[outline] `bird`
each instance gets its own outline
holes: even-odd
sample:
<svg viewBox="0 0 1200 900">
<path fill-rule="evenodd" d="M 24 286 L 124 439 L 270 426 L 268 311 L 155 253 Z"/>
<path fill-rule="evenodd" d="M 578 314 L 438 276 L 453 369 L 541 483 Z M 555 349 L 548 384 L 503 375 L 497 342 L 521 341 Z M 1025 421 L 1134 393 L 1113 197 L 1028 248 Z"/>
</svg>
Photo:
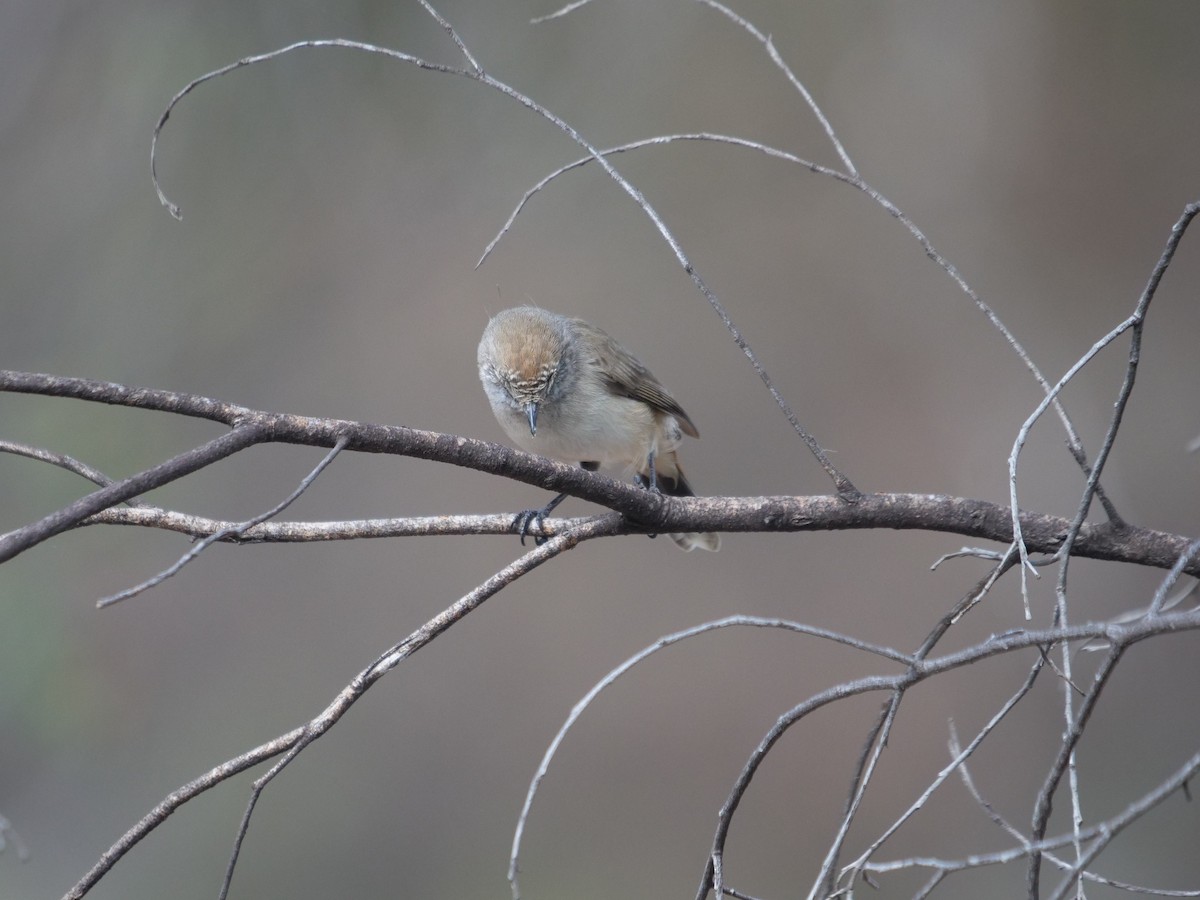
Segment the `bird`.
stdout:
<svg viewBox="0 0 1200 900">
<path fill-rule="evenodd" d="M 505 310 L 490 318 L 476 352 L 480 379 L 495 417 L 509 438 L 523 450 L 578 464 L 592 472 L 603 466 L 622 466 L 634 473 L 639 484 L 675 497 L 695 496 L 679 463 L 677 449 L 684 436 L 700 436 L 687 412 L 639 360 L 606 332 L 581 319 L 564 316 L 535 306 L 522 306 Z M 681 549 L 719 550 L 720 536 L 713 533 L 677 533 L 669 536 Z M 533 522 L 539 522 L 567 496 L 562 493 L 540 510 L 529 510 L 518 516 L 522 540 Z"/>
</svg>

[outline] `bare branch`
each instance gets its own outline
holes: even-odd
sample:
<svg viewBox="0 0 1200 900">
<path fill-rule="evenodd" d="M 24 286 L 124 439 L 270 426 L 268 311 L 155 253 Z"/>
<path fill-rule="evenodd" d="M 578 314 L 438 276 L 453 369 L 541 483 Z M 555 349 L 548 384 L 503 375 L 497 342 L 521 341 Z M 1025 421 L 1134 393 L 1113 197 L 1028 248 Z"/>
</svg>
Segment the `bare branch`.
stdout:
<svg viewBox="0 0 1200 900">
<path fill-rule="evenodd" d="M 1022 554 L 1022 563 L 1026 563 L 1026 553 L 1020 539 L 1020 525 L 1015 520 L 1019 511 L 1016 488 L 1017 459 L 1031 427 L 1072 378 L 1106 346 L 1128 329 L 1132 334 L 1126 372 L 1102 446 L 1094 465 L 1088 473 L 1087 483 L 1074 521 L 1064 540 L 1065 552 L 1069 555 L 1075 534 L 1085 519 L 1097 487 L 1101 472 L 1113 445 L 1134 385 L 1140 353 L 1142 327 L 1150 304 L 1183 236 L 1194 217 L 1200 212 L 1200 203 L 1191 203 L 1186 206 L 1180 218 L 1173 227 L 1165 247 L 1151 274 L 1133 313 L 1101 339 L 1068 370 L 1021 427 L 1009 458 L 1010 500 L 1014 517 L 1014 533 Z M 1026 598 L 1026 619 L 1030 616 L 1027 593 Z"/>
<path fill-rule="evenodd" d="M 1012 542 L 1007 508 L 986 501 L 924 494 L 868 494 L 851 509 L 830 496 L 717 497 L 673 499 L 669 521 L 680 527 L 742 533 L 828 531 L 882 528 L 939 531 L 980 539 Z M 287 543 L 420 536 L 516 534 L 513 513 L 500 513 L 313 522 L 269 522 L 249 528 L 238 538 L 223 538 L 233 543 Z M 1187 558 L 1180 571 L 1200 575 L 1200 563 L 1186 553 L 1192 538 L 1129 525 L 1118 533 L 1105 524 L 1084 526 L 1074 549 L 1075 556 L 1137 564 L 1166 569 Z M 572 495 L 599 502 L 643 520 L 629 519 L 617 533 L 642 534 L 664 532 L 663 524 L 650 521 L 652 497 L 639 497 L 645 491 L 599 475 L 581 474 L 577 481 L 554 481 Z M 107 524 L 159 528 L 199 538 L 236 527 L 238 523 L 150 507 L 135 509 L 108 509 L 86 518 L 79 526 Z M 1021 517 L 1028 546 L 1036 552 L 1054 553 L 1069 522 L 1065 518 L 1026 512 Z M 552 462 L 530 456 L 530 472 L 541 472 L 542 476 L 517 479 L 541 487 L 558 474 Z M 551 518 L 543 521 L 547 535 L 577 527 L 582 518 Z M 613 488 L 599 497 L 589 477 Z M 986 558 L 1003 559 L 1003 549 Z M 1047 565 L 1053 560 L 1034 560 L 1034 564 Z"/>
<path fill-rule="evenodd" d="M 1015 520 L 1019 513 L 1017 493 L 1017 471 L 1019 455 L 1026 442 L 1034 424 L 1051 405 L 1070 381 L 1108 345 L 1133 325 L 1132 316 L 1112 329 L 1075 362 L 1055 385 L 1048 390 L 1044 398 L 1022 424 L 1019 430 L 1008 459 L 1010 507 L 1014 520 L 1014 538 L 1021 553 L 1022 569 L 1022 595 L 1025 606 L 1025 616 L 1027 620 L 1032 617 L 1025 573 L 1031 572 L 1038 577 L 1035 568 L 1029 563 L 1027 550 L 1022 540 L 1020 526 Z"/>
<path fill-rule="evenodd" d="M 173 413 L 185 416 L 205 419 L 232 427 L 239 424 L 253 413 L 251 409 L 195 394 L 145 388 L 130 387 L 120 384 L 89 379 L 0 369 L 0 391 L 70 398 L 131 408 Z"/>
<path fill-rule="evenodd" d="M 92 467 L 68 455 L 5 440 L 0 440 L 0 451 L 48 463 L 79 475 L 99 486 L 104 487 L 114 484 L 114 480 Z M 124 501 L 128 506 L 141 507 L 141 503 L 133 499 Z"/>
<path fill-rule="evenodd" d="M 241 772 L 277 755 L 293 745 L 303 733 L 304 728 L 297 728 L 219 765 L 170 793 L 106 851 L 95 864 L 64 896 L 63 900 L 79 900 L 127 853 L 141 840 L 161 824 L 184 803 Z"/>
<path fill-rule="evenodd" d="M 1076 838 L 1075 832 L 1032 843 L 1023 841 L 1021 845 L 998 852 L 972 855 L 959 859 L 945 859 L 929 857 L 915 857 L 885 862 L 868 864 L 867 869 L 872 872 L 881 873 L 917 867 L 932 868 L 946 874 L 976 867 L 1010 863 L 1034 854 L 1044 854 L 1054 849 L 1074 843 Z M 1200 753 L 1197 753 L 1166 780 L 1115 816 L 1080 832 L 1083 840 L 1095 840 L 1101 850 L 1118 834 L 1184 786 L 1200 769 Z M 1051 897 L 1062 899 L 1084 872 L 1073 867 Z M 1143 892 L 1171 896 L 1198 896 L 1200 892 L 1147 890 Z M 1085 864 L 1099 854 L 1090 848 Z"/>
<path fill-rule="evenodd" d="M 844 813 L 809 894 L 810 899 L 832 890 L 839 858 L 879 761 L 886 746 L 907 686 L 903 685 L 895 689 L 868 732 L 852 778 L 850 792 Z M 986 575 L 935 624 L 914 655 L 917 660 L 925 660 L 944 635 L 995 583 L 1012 566 L 1016 551 L 1010 546 L 1009 550 Z"/>
<path fill-rule="evenodd" d="M 1065 542 L 1065 553 L 1069 555 L 1075 532 L 1086 518 L 1093 497 L 1099 490 L 1099 478 L 1115 440 L 1132 392 L 1140 359 L 1142 334 L 1146 315 L 1160 283 L 1171 263 L 1184 234 L 1192 221 L 1200 210 L 1200 202 L 1194 202 L 1187 205 L 1174 226 L 1162 253 L 1153 269 L 1132 316 L 1130 348 L 1125 378 L 1119 391 L 1107 431 L 1088 478 L 1071 531 Z"/>
<path fill-rule="evenodd" d="M 699 625 L 661 638 L 629 658 L 594 685 L 574 707 L 548 747 L 529 787 L 515 830 L 508 873 L 514 900 L 520 900 L 518 879 L 520 846 L 524 830 L 537 792 L 548 771 L 551 762 L 569 731 L 599 694 L 632 668 L 650 656 L 669 646 L 705 633 L 733 626 L 781 629 L 824 639 L 893 661 L 908 664 L 912 658 L 896 650 L 876 645 L 830 631 L 787 620 L 737 615 Z"/>
<path fill-rule="evenodd" d="M 854 186 L 860 186 L 860 182 L 842 172 L 810 161 L 783 150 L 755 141 L 734 136 L 704 132 L 655 136 L 599 151 L 600 155 L 606 157 L 648 147 L 687 141 L 722 143 L 753 150 L 768 156 L 800 165 L 815 173 L 824 175 Z M 562 175 L 592 163 L 595 158 L 587 156 L 575 160 L 560 167 L 544 177 L 526 191 L 500 229 L 485 248 L 475 267 L 481 266 L 512 227 L 525 207 L 533 197 Z"/>
<path fill-rule="evenodd" d="M 858 858 L 844 868 L 838 878 L 842 880 L 852 881 L 885 842 L 922 808 L 935 791 L 957 770 L 961 767 L 1012 710 L 1032 689 L 1044 665 L 1044 658 L 1040 657 L 1032 667 L 1024 682 L 980 730 L 965 749 L 955 750 L 952 760 L 947 764 L 908 809 L 903 813 L 868 846 Z"/>
<path fill-rule="evenodd" d="M 1197 587 L 1197 583 L 1181 592 L 1174 598 L 1168 600 L 1167 595 L 1177 582 L 1179 577 L 1200 553 L 1200 538 L 1190 544 L 1180 555 L 1168 574 L 1161 582 L 1146 613 L 1147 617 L 1153 617 L 1181 602 L 1193 593 Z"/>
<path fill-rule="evenodd" d="M 574 0 L 574 1 L 552 13 L 542 16 L 536 17 L 530 20 L 531 24 L 540 24 L 558 18 L 562 17 L 579 8 L 588 4 L 592 0 Z"/>
<path fill-rule="evenodd" d="M 296 521 L 266 522 L 249 528 L 239 535 L 234 534 L 240 523 L 209 518 L 177 511 L 145 506 L 137 509 L 109 508 L 85 519 L 79 527 L 108 524 L 161 529 L 198 538 L 224 534 L 216 540 L 232 543 L 301 543 L 382 538 L 429 536 L 519 534 L 514 525 L 515 513 L 402 517 L 331 521 Z M 555 518 L 545 520 L 546 532 L 554 534 L 577 527 L 584 518 Z"/>
<path fill-rule="evenodd" d="M 1102 638 L 1121 650 L 1153 635 L 1173 631 L 1200 629 L 1200 610 L 1189 610 L 1127 625 L 1091 624 L 1032 631 L 1016 631 L 994 637 L 982 643 L 939 657 L 915 661 L 904 673 L 864 677 L 844 682 L 813 695 L 782 715 L 761 740 L 743 767 L 718 815 L 718 827 L 713 841 L 709 862 L 696 897 L 702 900 L 712 884 L 714 858 L 722 854 L 733 815 L 760 765 L 780 738 L 793 726 L 815 711 L 840 700 L 873 692 L 901 692 L 931 677 L 999 655 L 1032 648 L 1044 653 L 1045 648 L 1059 643 Z M 888 871 L 893 866 L 882 864 L 869 864 L 865 871 Z M 1045 846 L 1062 846 L 1061 842 L 1047 842 Z"/>
<path fill-rule="evenodd" d="M 289 506 L 304 493 L 317 477 L 345 447 L 348 439 L 344 434 L 321 461 L 282 502 L 263 513 L 229 528 L 217 531 L 201 540 L 174 564 L 141 584 L 97 601 L 97 608 L 104 608 L 137 595 L 156 586 L 175 574 L 215 542 L 225 539 L 236 541 L 243 537 L 247 530 L 276 516 Z"/>
<path fill-rule="evenodd" d="M 470 71 L 430 62 L 402 52 L 361 42 L 342 39 L 304 40 L 263 54 L 246 57 L 196 78 L 174 95 L 161 115 L 154 129 L 151 144 L 151 175 L 154 188 L 159 200 L 175 219 L 182 220 L 181 208 L 167 197 L 161 187 L 157 172 L 157 150 L 160 134 L 176 105 L 196 88 L 205 83 L 240 68 L 267 61 L 299 49 L 342 48 L 381 54 L 400 61 L 406 62 L 427 70 L 461 75 L 465 77 L 479 79 L 483 77 L 481 71 Z"/>
<path fill-rule="evenodd" d="M 779 54 L 770 36 L 765 34 L 747 20 L 716 0 L 697 0 L 703 5 L 713 8 L 745 30 L 761 43 L 772 61 L 784 74 L 792 86 L 801 96 L 825 132 L 828 139 L 841 159 L 847 173 L 854 177 L 858 175 L 857 169 L 834 130 L 832 125 L 819 107 L 812 95 Z"/>
<path fill-rule="evenodd" d="M 723 885 L 723 893 L 738 900 L 759 900 L 754 896 L 732 888 L 728 885 Z"/>
<path fill-rule="evenodd" d="M 227 434 L 132 476 L 103 488 L 32 524 L 0 536 L 0 564 L 39 543 L 76 526 L 90 515 L 183 477 L 265 439 L 266 433 L 259 425 L 242 425 Z"/>
<path fill-rule="evenodd" d="M 75 398 L 195 416 L 237 425 L 229 434 L 94 493 L 44 519 L 0 537 L 0 563 L 67 529 L 79 526 L 107 508 L 169 482 L 254 444 L 273 442 L 332 448 L 344 434 L 347 450 L 408 456 L 466 467 L 579 497 L 622 513 L 628 521 L 620 533 L 659 533 L 679 531 L 761 532 L 888 528 L 946 531 L 968 537 L 1010 543 L 1013 537 L 1010 511 L 987 501 L 921 494 L 869 494 L 851 505 L 836 497 L 671 498 L 585 470 L 492 443 L 409 428 L 261 411 L 184 393 L 138 389 L 103 382 L 0 370 L 0 390 Z M 1104 524 L 1081 526 L 1073 550 L 1074 555 L 1166 568 L 1174 566 L 1192 541 L 1187 537 L 1131 526 L 1118 529 Z M 306 526 L 265 523 L 246 530 L 242 540 L 330 539 L 358 536 L 378 528 L 378 523 L 359 523 L 343 533 Z M 1070 523 L 1059 517 L 1024 512 L 1018 520 L 1029 551 L 1054 554 L 1059 550 Z M 178 527 L 189 523 L 207 534 L 228 524 L 166 516 L 148 510 L 111 510 L 96 520 Z M 445 523 L 431 529 L 429 520 L 399 520 L 400 528 L 427 533 L 453 533 Z M 475 532 L 485 527 L 508 531 L 491 518 L 463 522 Z M 1200 576 L 1200 561 L 1192 559 L 1180 571 Z M 563 526 L 547 521 L 548 534 Z"/>
<path fill-rule="evenodd" d="M 464 42 L 450 23 L 433 7 L 425 0 L 419 0 L 421 5 L 446 32 L 470 66 L 472 71 L 479 76 L 484 75 L 483 69 L 469 51 Z"/>
<path fill-rule="evenodd" d="M 556 556 L 582 542 L 608 533 L 618 520 L 614 515 L 590 520 L 574 531 L 558 535 L 511 563 L 382 654 L 354 678 L 320 714 L 305 724 L 216 767 L 174 791 L 119 839 L 62 899 L 79 900 L 127 853 L 184 803 L 249 768 L 281 754 L 288 754 L 284 764 L 294 758 L 293 749 L 298 752 L 331 729 L 357 700 L 385 674 L 436 638 L 509 584 Z M 236 861 L 236 852 L 248 827 L 253 808 L 262 789 L 256 786 L 248 809 L 238 830 L 227 878 L 231 878 Z M 281 766 L 269 773 L 272 779 Z"/>
<path fill-rule="evenodd" d="M 1035 846 L 1043 840 L 1053 806 L 1053 796 L 1104 688 L 1112 675 L 1125 649 L 1125 644 L 1115 642 L 1093 677 L 1091 688 L 1080 704 L 1080 708 L 1063 737 L 1059 753 L 1049 770 L 1045 781 L 1037 796 L 1035 803 L 1030 838 L 1035 847 L 1030 854 L 1026 881 L 1030 896 L 1038 896 L 1039 889 L 1041 854 Z M 1073 833 L 1075 843 L 1082 840 L 1082 835 L 1076 822 Z M 1080 870 L 1093 858 L 1090 854 L 1080 861 Z"/>
</svg>

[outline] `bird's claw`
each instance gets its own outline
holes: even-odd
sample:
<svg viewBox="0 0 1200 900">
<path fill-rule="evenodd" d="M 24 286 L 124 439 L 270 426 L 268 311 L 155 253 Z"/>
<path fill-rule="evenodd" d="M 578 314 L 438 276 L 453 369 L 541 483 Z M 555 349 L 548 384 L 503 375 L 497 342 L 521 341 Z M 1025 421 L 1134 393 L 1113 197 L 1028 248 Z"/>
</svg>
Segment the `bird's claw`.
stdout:
<svg viewBox="0 0 1200 900">
<path fill-rule="evenodd" d="M 540 509 L 529 509 L 517 514 L 513 524 L 519 534 L 521 545 L 525 546 L 526 536 L 533 537 L 536 546 L 540 546 L 548 540 L 549 536 L 544 534 L 544 519 L 548 512 L 546 508 Z M 536 529 L 543 532 L 542 534 L 533 534 L 531 529 L 536 522 Z"/>
</svg>

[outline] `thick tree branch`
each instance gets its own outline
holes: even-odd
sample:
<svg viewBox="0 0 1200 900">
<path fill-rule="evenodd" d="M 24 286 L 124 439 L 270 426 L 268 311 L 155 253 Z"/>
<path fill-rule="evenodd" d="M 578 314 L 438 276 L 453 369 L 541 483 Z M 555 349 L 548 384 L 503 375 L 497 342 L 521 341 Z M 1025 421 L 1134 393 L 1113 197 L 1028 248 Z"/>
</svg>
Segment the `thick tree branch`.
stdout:
<svg viewBox="0 0 1200 900">
<path fill-rule="evenodd" d="M 253 444 L 275 442 L 332 448 L 344 434 L 347 450 L 415 457 L 474 469 L 591 501 L 623 514 L 628 521 L 615 532 L 632 534 L 682 531 L 775 532 L 851 530 L 880 528 L 939 531 L 1008 544 L 1014 537 L 1009 509 L 983 500 L 928 494 L 864 494 L 855 505 L 833 496 L 674 498 L 652 493 L 631 484 L 489 442 L 411 428 L 261 411 L 192 394 L 135 388 L 84 379 L 0 370 L 0 391 L 67 397 L 199 417 L 234 426 L 234 431 L 164 463 L 98 490 L 40 521 L 0 537 L 0 563 L 69 528 L 103 522 L 150 525 L 204 537 L 233 524 L 148 508 L 118 509 L 115 505 L 190 473 Z M 511 514 L 319 523 L 265 523 L 245 531 L 236 541 L 307 541 L 423 534 L 513 533 Z M 1071 552 L 1077 556 L 1171 569 L 1188 550 L 1190 537 L 1127 525 L 1083 524 Z M 1036 553 L 1056 553 L 1073 525 L 1068 518 L 1024 511 L 1019 520 L 1027 548 Z M 578 523 L 551 519 L 545 524 L 550 534 Z M 1200 561 L 1189 562 L 1183 572 L 1200 576 Z"/>
<path fill-rule="evenodd" d="M 180 478 L 263 440 L 264 432 L 260 426 L 253 424 L 239 427 L 223 436 L 177 456 L 135 475 L 96 491 L 32 524 L 0 536 L 0 563 L 5 562 L 39 543 L 74 527 L 92 514 Z"/>
<path fill-rule="evenodd" d="M 832 496 L 797 496 L 661 498 L 601 475 L 575 470 L 576 481 L 561 480 L 569 494 L 584 496 L 583 485 L 592 480 L 603 483 L 603 490 L 586 492 L 617 511 L 646 516 L 640 522 L 628 518 L 613 534 L 641 534 L 680 530 L 736 532 L 793 532 L 886 529 L 939 531 L 1003 543 L 1013 540 L 1009 507 L 978 499 L 922 494 L 867 494 L 853 507 Z M 267 522 L 226 539 L 231 543 L 255 542 L 288 543 L 411 536 L 516 534 L 515 513 L 500 513 L 314 522 Z M 1073 550 L 1075 556 L 1171 569 L 1189 551 L 1191 539 L 1187 536 L 1132 526 L 1117 529 L 1108 523 L 1083 525 Z M 238 523 L 149 507 L 107 509 L 84 520 L 79 525 L 112 524 L 160 528 L 201 538 L 236 527 Z M 1036 552 L 1055 554 L 1071 522 L 1063 517 L 1028 512 L 1020 517 L 1028 548 Z M 583 518 L 552 518 L 544 521 L 545 532 L 553 536 L 579 526 Z M 549 461 L 532 456 L 531 469 L 557 474 Z M 1180 572 L 1200 576 L 1200 561 L 1191 561 Z M 550 479 L 521 478 L 529 483 L 550 487 Z"/>
</svg>

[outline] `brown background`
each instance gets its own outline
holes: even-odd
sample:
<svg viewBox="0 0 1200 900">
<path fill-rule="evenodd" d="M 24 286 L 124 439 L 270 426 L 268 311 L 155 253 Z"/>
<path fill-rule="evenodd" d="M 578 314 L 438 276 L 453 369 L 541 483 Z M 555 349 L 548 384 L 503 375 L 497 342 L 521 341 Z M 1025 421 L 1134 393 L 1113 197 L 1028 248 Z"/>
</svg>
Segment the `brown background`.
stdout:
<svg viewBox="0 0 1200 900">
<path fill-rule="evenodd" d="M 204 85 L 177 110 L 162 137 L 159 173 L 185 219 L 175 223 L 153 196 L 148 169 L 151 128 L 170 97 L 193 77 L 241 57 L 310 37 L 352 37 L 457 64 L 453 46 L 416 3 L 9 2 L 0 7 L 0 356 L 4 366 L 196 392 L 260 408 L 399 424 L 501 440 L 475 376 L 474 349 L 489 312 L 528 301 L 595 321 L 637 351 L 692 414 L 704 438 L 683 448 L 694 485 L 710 494 L 826 493 L 830 488 L 725 332 L 638 209 L 596 169 L 573 173 L 536 198 L 487 264 L 472 266 L 525 189 L 580 152 L 545 122 L 484 87 L 349 51 L 308 51 Z M 909 213 L 1055 378 L 1131 309 L 1175 219 L 1200 188 L 1199 5 L 1180 3 L 739 2 L 814 92 L 867 179 Z M 514 817 L 541 753 L 574 702 L 610 668 L 660 635 L 735 612 L 786 616 L 909 650 L 983 568 L 973 560 L 928 567 L 963 541 L 943 534 L 727 536 L 721 554 L 679 554 L 669 543 L 633 538 L 591 543 L 512 587 L 389 677 L 267 792 L 234 883 L 234 897 L 501 897 Z M 34 851 L 29 863 L 0 855 L 0 897 L 59 897 L 125 829 L 181 782 L 315 715 L 369 659 L 516 556 L 515 538 L 413 539 L 302 547 L 216 547 L 161 589 L 100 614 L 92 601 L 154 574 L 187 549 L 180 536 L 95 528 L 43 544 L 0 571 L 0 807 Z M 1005 499 L 1008 449 L 1040 392 L 1003 340 L 896 222 L 854 190 L 744 150 L 691 144 L 642 151 L 616 161 L 660 211 L 805 423 L 860 487 Z M 745 757 L 780 712 L 833 682 L 889 669 L 877 662 L 791 634 L 722 632 L 667 651 L 627 676 L 586 715 L 549 774 L 525 840 L 526 897 L 690 896 L 701 873 L 717 810 Z M 442 3 L 485 69 L 549 106 L 602 147 L 656 134 L 705 130 L 759 139 L 829 165 L 837 161 L 812 117 L 756 43 L 711 10 L 683 2 L 597 2 L 566 19 L 530 27 L 546 4 Z M 1127 518 L 1167 530 L 1197 533 L 1197 411 L 1200 251 L 1190 235 L 1151 312 L 1139 384 L 1105 482 Z M 766 898 L 804 893 L 841 807 L 852 763 L 879 697 L 822 712 L 782 741 L 742 806 L 726 858 L 730 883 Z M 1195 636 L 1182 635 L 1133 650 L 1095 719 L 1079 755 L 1088 821 L 1113 814 L 1177 767 L 1197 746 Z M 411 459 L 343 458 L 290 513 L 312 519 L 517 510 L 545 499 L 533 489 Z M 968 738 L 1018 685 L 1031 656 L 957 673 L 911 694 L 853 847 L 893 820 L 945 762 L 949 718 Z M 2 436 L 74 454 L 118 477 L 217 434 L 214 426 L 148 413 L 0 396 Z M 96 888 L 95 898 L 214 897 L 248 784 L 245 778 L 189 804 Z M 983 792 L 1020 825 L 1057 744 L 1061 696 L 1048 675 L 972 767 Z M 246 518 L 279 501 L 320 458 L 314 449 L 259 448 L 152 497 L 161 504 L 219 517 Z M 1110 849 L 1101 872 L 1165 887 L 1200 886 L 1198 809 L 1177 797 Z M 1011 846 L 953 782 L 882 855 L 952 855 Z M 0 530 L 23 524 L 80 495 L 79 479 L 28 461 L 0 458 Z M 1082 481 L 1049 420 L 1023 456 L 1021 502 L 1048 513 L 1073 514 Z M 1160 574 L 1103 563 L 1072 566 L 1073 616 L 1099 618 L 1146 601 Z M 1101 358 L 1065 395 L 1089 449 L 1097 449 L 1123 370 L 1125 342 Z M 1003 585 L 947 639 L 947 650 L 1023 624 L 1016 581 Z M 957 876 L 946 895 L 1015 896 L 1021 869 Z M 1049 623 L 1053 575 L 1034 585 L 1035 625 Z M 879 897 L 909 896 L 922 875 L 888 877 Z"/>
</svg>

